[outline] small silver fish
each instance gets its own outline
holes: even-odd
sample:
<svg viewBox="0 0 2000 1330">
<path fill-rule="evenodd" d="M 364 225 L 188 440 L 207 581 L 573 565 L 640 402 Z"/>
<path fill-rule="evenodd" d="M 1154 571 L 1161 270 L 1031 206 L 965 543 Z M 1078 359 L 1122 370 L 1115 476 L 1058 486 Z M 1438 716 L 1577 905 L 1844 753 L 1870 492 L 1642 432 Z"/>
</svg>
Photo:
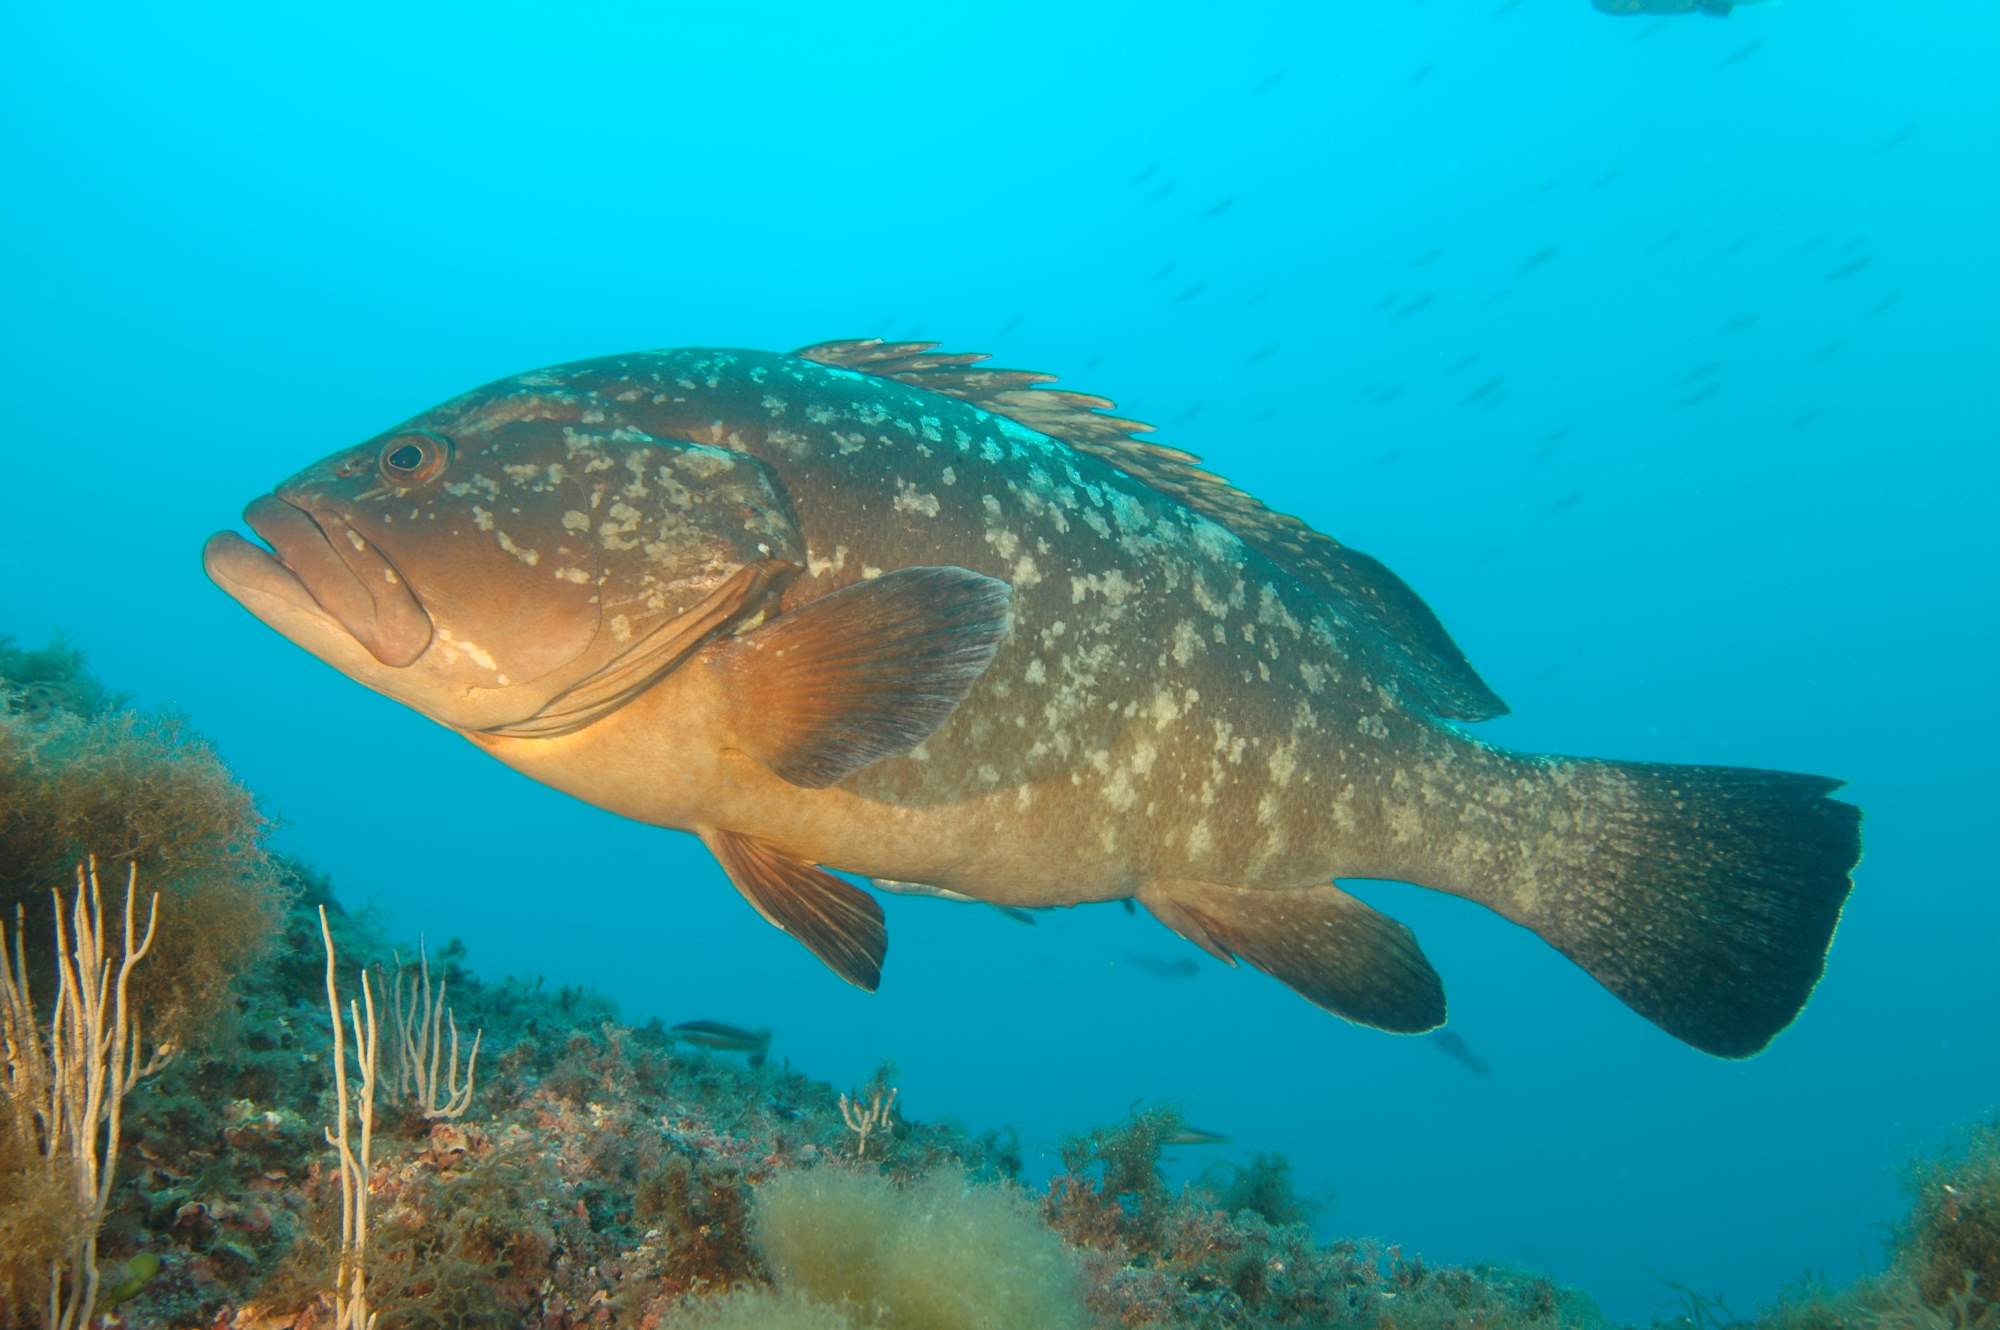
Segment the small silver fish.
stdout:
<svg viewBox="0 0 2000 1330">
<path fill-rule="evenodd" d="M 680 1042 L 718 1051 L 747 1053 L 750 1067 L 759 1067 L 765 1062 L 772 1036 L 770 1029 L 747 1030 L 717 1021 L 696 1020 L 674 1025 L 668 1034 Z"/>
</svg>

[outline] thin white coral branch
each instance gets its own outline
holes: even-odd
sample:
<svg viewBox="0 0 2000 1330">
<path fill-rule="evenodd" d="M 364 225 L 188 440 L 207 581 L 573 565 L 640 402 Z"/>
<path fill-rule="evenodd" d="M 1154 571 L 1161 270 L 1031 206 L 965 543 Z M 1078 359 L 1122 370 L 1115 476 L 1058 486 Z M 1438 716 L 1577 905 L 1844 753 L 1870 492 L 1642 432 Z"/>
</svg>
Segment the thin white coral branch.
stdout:
<svg viewBox="0 0 2000 1330">
<path fill-rule="evenodd" d="M 53 889 L 56 991 L 44 1032 L 28 986 L 23 915 L 17 907 L 11 948 L 4 927 L 0 931 L 0 1078 L 17 1133 L 37 1145 L 47 1167 L 68 1171 L 83 1224 L 74 1245 L 48 1266 L 45 1324 L 52 1330 L 75 1330 L 93 1315 L 100 1281 L 96 1240 L 109 1204 L 121 1144 L 124 1101 L 136 1083 L 157 1071 L 174 1053 L 170 1045 L 158 1045 L 146 1056 L 139 1018 L 129 990 L 132 972 L 151 950 L 158 921 L 159 895 L 153 894 L 143 935 L 136 924 L 137 868 L 129 865 L 117 966 L 108 955 L 101 884 L 95 857 L 78 866 L 73 901 Z"/>
<path fill-rule="evenodd" d="M 337 1128 L 325 1128 L 326 1142 L 337 1149 L 340 1169 L 342 1205 L 341 1247 L 335 1295 L 335 1330 L 372 1330 L 377 1316 L 368 1309 L 366 1276 L 369 1182 L 372 1172 L 372 1139 L 379 1045 L 377 1017 L 367 972 L 361 973 L 367 1023 L 359 1006 L 350 999 L 347 1014 L 353 1028 L 360 1085 L 352 1115 L 357 1132 L 350 1132 L 350 1106 L 344 1029 L 336 979 L 336 953 L 324 905 L 318 910 L 326 956 L 325 982 L 331 1020 L 337 1108 Z"/>
<path fill-rule="evenodd" d="M 399 1095 L 414 1103 L 426 1119 L 459 1118 L 468 1108 L 472 1098 L 477 1055 L 484 1030 L 476 1032 L 463 1072 L 463 1085 L 460 1078 L 459 1035 L 454 1016 L 445 1000 L 448 983 L 441 980 L 433 994 L 425 942 L 420 934 L 417 968 L 405 991 L 405 967 L 398 954 L 394 955 L 395 970 L 392 1001 L 395 1011 Z M 448 1055 L 444 1035 L 449 1034 Z"/>
</svg>

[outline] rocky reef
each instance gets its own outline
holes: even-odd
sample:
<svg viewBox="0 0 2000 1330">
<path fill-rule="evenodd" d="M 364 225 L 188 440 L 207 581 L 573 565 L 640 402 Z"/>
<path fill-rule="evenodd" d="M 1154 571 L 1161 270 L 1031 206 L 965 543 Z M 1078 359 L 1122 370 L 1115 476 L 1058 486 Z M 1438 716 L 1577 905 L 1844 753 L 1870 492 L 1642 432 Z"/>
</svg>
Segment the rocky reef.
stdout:
<svg viewBox="0 0 2000 1330">
<path fill-rule="evenodd" d="M 479 976 L 452 941 L 428 955 L 390 942 L 376 919 L 342 910 L 324 877 L 266 850 L 255 803 L 183 723 L 133 713 L 60 646 L 25 652 L 0 639 L 0 893 L 16 993 L 0 1111 L 0 1324 L 336 1329 L 361 1294 L 382 1330 L 592 1326 L 701 1330 L 1106 1330 L 1117 1327 L 1499 1330 L 1603 1325 L 1585 1297 L 1535 1273 L 1433 1265 L 1391 1244 L 1317 1238 L 1282 1158 L 1265 1155 L 1171 1188 L 1160 1161 L 1183 1125 L 1168 1106 L 1074 1136 L 1053 1179 L 1028 1178 L 1013 1136 L 904 1117 L 890 1065 L 847 1095 L 751 1045 L 735 1053 L 652 1022 L 630 1023 L 592 992 Z M 1804 1289 L 1752 1322 L 1691 1294 L 1678 1324 L 1820 1330 L 2000 1326 L 2000 1126 L 1913 1178 L 1914 1206 L 1883 1275 L 1851 1290 Z M 107 974 L 129 956 L 131 1030 L 120 1120 L 62 1130 L 47 1114 L 48 1046 L 59 1044 L 64 945 L 47 939 L 75 907 L 75 864 L 97 855 Z M 356 1110 L 368 1065 L 366 1002 L 379 1020 L 371 1114 Z M 347 1120 L 354 1163 L 343 1205 L 342 1154 L 328 1138 Z M 137 925 L 121 938 L 122 889 L 136 869 Z M 334 1021 L 344 1020 L 346 1085 L 334 1078 Z M 158 891 L 157 934 L 144 946 L 148 899 Z M 329 1006 L 328 947 L 340 999 Z"/>
</svg>

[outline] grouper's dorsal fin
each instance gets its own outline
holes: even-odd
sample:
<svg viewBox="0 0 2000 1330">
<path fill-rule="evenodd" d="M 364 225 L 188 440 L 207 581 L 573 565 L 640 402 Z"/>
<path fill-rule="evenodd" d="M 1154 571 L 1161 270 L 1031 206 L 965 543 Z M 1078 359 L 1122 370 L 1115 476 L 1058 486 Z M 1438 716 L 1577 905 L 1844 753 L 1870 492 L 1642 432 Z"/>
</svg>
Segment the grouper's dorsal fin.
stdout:
<svg viewBox="0 0 2000 1330">
<path fill-rule="evenodd" d="M 1056 376 L 1037 372 L 977 367 L 989 357 L 979 353 L 941 353 L 934 342 L 857 339 L 822 342 L 793 353 L 818 363 L 876 375 L 966 401 L 1111 463 L 1127 474 L 1227 527 L 1248 545 L 1322 592 L 1358 609 L 1380 632 L 1385 644 L 1403 660 L 1424 704 L 1441 716 L 1476 722 L 1506 713 L 1506 706 L 1482 681 L 1428 606 L 1399 578 L 1375 559 L 1348 548 L 1295 517 L 1277 512 L 1203 467 L 1195 454 L 1136 438 L 1154 427 L 1108 413 L 1116 404 L 1102 397 L 1046 387 Z"/>
</svg>

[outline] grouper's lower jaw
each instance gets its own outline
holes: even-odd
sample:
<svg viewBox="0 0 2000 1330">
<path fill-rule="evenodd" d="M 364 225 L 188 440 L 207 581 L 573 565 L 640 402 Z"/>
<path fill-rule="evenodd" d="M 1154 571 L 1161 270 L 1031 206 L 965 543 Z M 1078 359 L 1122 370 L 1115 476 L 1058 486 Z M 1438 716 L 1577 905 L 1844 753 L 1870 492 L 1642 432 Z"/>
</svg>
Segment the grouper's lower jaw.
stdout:
<svg viewBox="0 0 2000 1330">
<path fill-rule="evenodd" d="M 323 656 L 320 646 L 268 617 L 236 590 L 239 586 L 303 610 L 305 601 L 320 612 L 320 632 L 332 628 L 366 650 L 379 663 L 396 670 L 416 662 L 430 643 L 434 629 L 428 613 L 380 553 L 337 518 L 322 519 L 276 495 L 264 495 L 245 508 L 245 522 L 270 545 L 268 552 L 226 532 L 210 539 L 203 560 L 211 578 L 280 631 Z"/>
<path fill-rule="evenodd" d="M 270 552 L 227 530 L 211 536 L 203 548 L 203 569 L 216 585 L 269 627 L 327 663 L 362 682 L 379 687 L 373 680 L 389 672 L 359 641 L 317 603 L 301 581 Z"/>
</svg>

